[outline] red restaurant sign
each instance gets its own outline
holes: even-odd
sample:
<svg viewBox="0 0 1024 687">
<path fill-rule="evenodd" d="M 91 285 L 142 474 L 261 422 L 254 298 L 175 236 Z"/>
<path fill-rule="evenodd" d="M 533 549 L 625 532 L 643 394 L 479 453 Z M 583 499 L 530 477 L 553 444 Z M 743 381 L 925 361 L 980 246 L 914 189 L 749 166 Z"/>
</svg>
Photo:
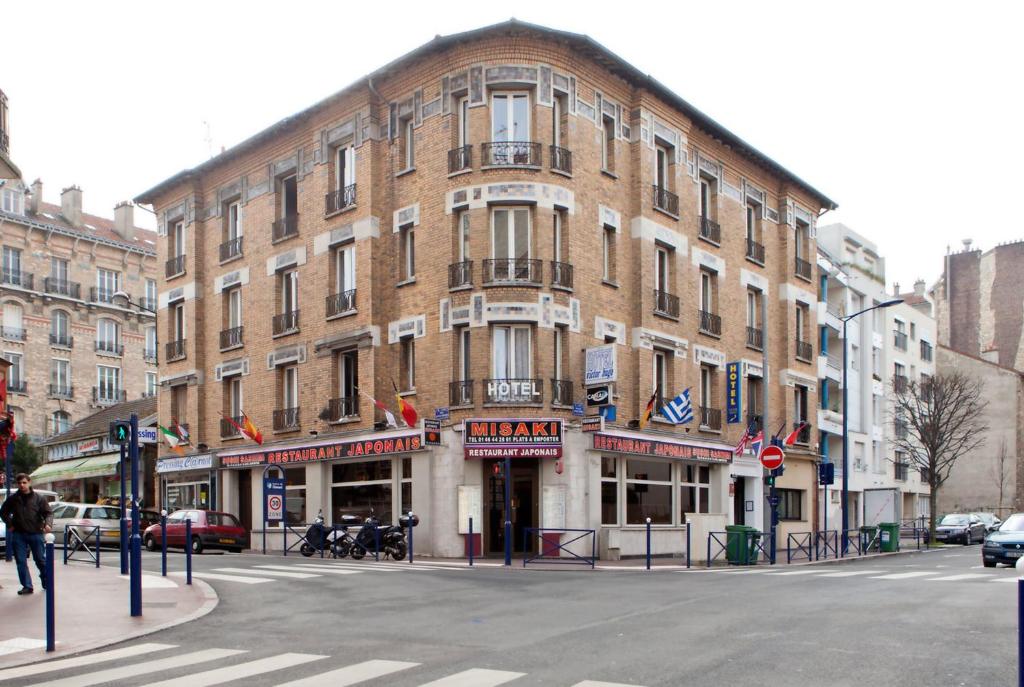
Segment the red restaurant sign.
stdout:
<svg viewBox="0 0 1024 687">
<path fill-rule="evenodd" d="M 718 463 L 729 463 L 733 454 L 730 448 L 719 449 L 672 442 L 649 439 L 640 439 L 600 433 L 595 433 L 593 437 L 593 450 L 623 453 L 637 455 L 692 460 L 703 462 Z"/>
<path fill-rule="evenodd" d="M 371 439 L 343 441 L 320 445 L 220 456 L 221 468 L 242 468 L 268 464 L 273 465 L 303 464 L 313 462 L 345 458 L 371 457 L 422 450 L 421 434 L 417 434 Z"/>
<path fill-rule="evenodd" d="M 558 419 L 532 419 L 474 420 L 470 419 L 464 422 L 464 453 L 466 458 L 561 458 L 563 428 L 562 421 Z"/>
</svg>

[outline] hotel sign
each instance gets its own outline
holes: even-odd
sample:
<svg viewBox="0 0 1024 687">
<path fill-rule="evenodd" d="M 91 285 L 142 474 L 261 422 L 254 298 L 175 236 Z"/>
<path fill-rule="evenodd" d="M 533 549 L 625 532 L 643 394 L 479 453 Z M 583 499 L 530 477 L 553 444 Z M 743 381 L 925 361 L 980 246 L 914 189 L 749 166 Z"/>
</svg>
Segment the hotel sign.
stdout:
<svg viewBox="0 0 1024 687">
<path fill-rule="evenodd" d="M 742 387 L 740 369 L 740 362 L 729 362 L 726 367 L 727 395 L 727 403 L 726 407 L 727 415 L 727 423 L 730 424 L 741 422 L 742 408 Z"/>
<path fill-rule="evenodd" d="M 593 448 L 597 451 L 604 451 L 652 457 L 658 457 L 690 460 L 709 463 L 729 463 L 733 452 L 727 448 L 720 449 L 681 443 L 629 437 L 599 433 L 595 433 L 593 437 Z"/>
<path fill-rule="evenodd" d="M 264 465 L 282 465 L 299 464 L 348 458 L 374 457 L 423 450 L 422 435 L 418 433 L 372 439 L 341 441 L 319 445 L 272 450 L 230 455 L 222 455 L 220 459 L 222 468 L 240 468 Z"/>
<path fill-rule="evenodd" d="M 465 421 L 463 438 L 465 458 L 557 458 L 562 456 L 563 425 L 561 419 L 506 419 L 500 420 L 470 419 Z"/>
<path fill-rule="evenodd" d="M 534 379 L 492 379 L 487 381 L 487 401 L 493 403 L 532 403 L 541 401 L 541 394 Z"/>
</svg>

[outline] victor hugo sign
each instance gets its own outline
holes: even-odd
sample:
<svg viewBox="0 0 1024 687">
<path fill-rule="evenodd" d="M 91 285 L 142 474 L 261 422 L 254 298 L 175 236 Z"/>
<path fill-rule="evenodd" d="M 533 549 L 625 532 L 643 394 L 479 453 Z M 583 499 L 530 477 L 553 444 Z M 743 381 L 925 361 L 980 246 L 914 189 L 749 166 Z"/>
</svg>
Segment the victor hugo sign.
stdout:
<svg viewBox="0 0 1024 687">
<path fill-rule="evenodd" d="M 563 425 L 560 419 L 470 419 L 465 421 L 463 438 L 465 458 L 559 458 L 562 454 L 562 443 Z"/>
</svg>

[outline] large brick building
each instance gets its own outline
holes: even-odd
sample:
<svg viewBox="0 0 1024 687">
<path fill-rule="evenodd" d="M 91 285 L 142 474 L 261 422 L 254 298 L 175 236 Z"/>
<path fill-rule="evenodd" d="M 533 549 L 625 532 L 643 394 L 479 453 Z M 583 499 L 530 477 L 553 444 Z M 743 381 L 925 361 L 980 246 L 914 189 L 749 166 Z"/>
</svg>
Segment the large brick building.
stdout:
<svg viewBox="0 0 1024 687">
<path fill-rule="evenodd" d="M 183 171 L 138 196 L 159 214 L 161 277 L 158 324 L 166 349 L 161 359 L 159 416 L 189 424 L 193 445 L 204 444 L 202 472 L 165 473 L 166 482 L 213 479 L 219 506 L 237 512 L 254 530 L 262 528 L 261 481 L 266 465 L 285 463 L 290 520 L 377 510 L 388 521 L 412 506 L 422 519 L 415 543 L 437 555 L 461 555 L 470 514 L 488 552 L 502 549 L 502 482 L 494 458 L 510 451 L 562 457 L 513 460 L 512 497 L 515 548 L 529 547 L 525 527 L 578 527 L 599 530 L 604 556 L 638 552 L 645 517 L 656 524 L 656 547 L 676 551 L 686 521 L 699 533 L 734 521 L 763 526 L 762 471 L 750 454 L 733 461 L 730 453 L 748 420 L 760 417 L 767 385 L 769 430 L 810 418 L 817 403 L 815 221 L 833 202 L 652 79 L 586 37 L 513 21 L 435 40 L 192 170 Z M 817 431 L 803 432 L 782 479 L 783 532 L 813 528 Z M 418 430 L 381 428 L 385 418 L 360 391 L 396 407 L 393 386 L 423 416 L 444 418 L 441 446 L 422 446 Z M 535 436 L 515 448 L 495 448 L 490 425 L 463 423 L 472 418 L 551 419 L 559 422 L 533 427 L 562 437 Z M 634 425 L 654 393 L 666 401 L 690 387 L 695 420 L 686 426 L 655 419 L 642 431 Z M 609 389 L 616 418 L 592 436 L 582 432 L 573 405 L 601 401 L 602 393 L 584 392 L 585 370 Z M 240 416 L 243 409 L 267 435 L 260 450 L 220 418 Z"/>
</svg>

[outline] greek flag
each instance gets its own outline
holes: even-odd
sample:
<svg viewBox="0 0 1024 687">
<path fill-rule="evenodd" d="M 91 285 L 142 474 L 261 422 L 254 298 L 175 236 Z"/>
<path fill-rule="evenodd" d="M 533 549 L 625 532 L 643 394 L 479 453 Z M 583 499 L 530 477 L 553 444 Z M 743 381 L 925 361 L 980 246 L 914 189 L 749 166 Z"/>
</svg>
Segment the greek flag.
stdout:
<svg viewBox="0 0 1024 687">
<path fill-rule="evenodd" d="M 674 424 L 687 424 L 693 421 L 693 415 L 690 397 L 690 389 L 688 388 L 668 403 L 662 406 L 661 411 L 664 416 Z"/>
</svg>

